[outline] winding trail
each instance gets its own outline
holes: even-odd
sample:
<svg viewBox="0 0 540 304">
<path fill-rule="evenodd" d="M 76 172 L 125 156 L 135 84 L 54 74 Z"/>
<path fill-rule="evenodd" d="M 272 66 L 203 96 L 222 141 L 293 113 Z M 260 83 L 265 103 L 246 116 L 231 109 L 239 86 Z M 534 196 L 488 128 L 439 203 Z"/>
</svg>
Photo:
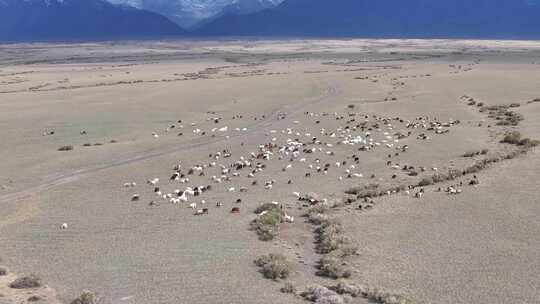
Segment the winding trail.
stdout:
<svg viewBox="0 0 540 304">
<path fill-rule="evenodd" d="M 307 107 L 327 102 L 337 97 L 341 94 L 341 90 L 334 86 L 330 86 L 325 89 L 323 94 L 319 97 L 305 103 L 297 104 L 292 103 L 272 111 L 266 118 L 248 126 L 248 131 L 242 133 L 229 135 L 229 138 L 224 137 L 205 139 L 207 138 L 198 138 L 166 148 L 157 148 L 152 151 L 132 156 L 126 156 L 111 160 L 107 163 L 95 166 L 85 167 L 47 179 L 41 183 L 24 190 L 0 195 L 0 203 L 26 199 L 38 193 L 66 184 L 71 183 L 91 174 L 112 168 L 135 163 L 179 152 L 186 151 L 226 141 L 231 139 L 255 134 L 262 132 L 279 121 L 275 118 L 277 113 L 285 113 L 292 115 L 300 113 Z"/>
</svg>

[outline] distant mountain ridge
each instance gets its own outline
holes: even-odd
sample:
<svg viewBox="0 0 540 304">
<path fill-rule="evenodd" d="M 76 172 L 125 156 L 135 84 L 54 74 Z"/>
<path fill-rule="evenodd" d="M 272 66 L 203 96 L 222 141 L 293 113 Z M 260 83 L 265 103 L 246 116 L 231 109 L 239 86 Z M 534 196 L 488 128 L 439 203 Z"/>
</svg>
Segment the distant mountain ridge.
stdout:
<svg viewBox="0 0 540 304">
<path fill-rule="evenodd" d="M 275 6 L 282 0 L 46 0 L 0 0 L 0 41 L 79 40 L 131 39 L 173 37 L 251 36 L 268 37 L 349 37 L 372 38 L 461 38 L 540 39 L 540 0 L 331 0 L 286 0 Z M 139 5 L 143 1 L 148 1 L 156 5 L 161 2 L 190 4 L 191 9 L 207 13 L 212 16 L 198 28 L 187 32 L 166 17 L 157 13 L 132 7 L 126 4 Z M 126 5 L 113 4 L 107 1 L 120 1 Z M 261 11 L 261 5 L 270 5 Z M 257 11 L 247 14 L 238 12 Z M 219 8 L 217 15 L 213 10 Z"/>
<path fill-rule="evenodd" d="M 540 38 L 540 6 L 537 1 L 525 0 L 453 0 L 449 1 L 433 0 L 314 0 L 286 0 L 277 7 L 248 15 L 225 15 L 209 23 L 195 33 L 204 36 L 292 36 L 333 37 L 424 38 Z"/>
<path fill-rule="evenodd" d="M 0 41 L 40 40 L 101 39 L 149 38 L 184 35 L 185 31 L 169 20 L 161 15 L 127 6 L 114 5 L 104 0 L 0 0 Z"/>
<path fill-rule="evenodd" d="M 282 0 L 107 0 L 116 4 L 124 4 L 158 13 L 163 15 L 184 28 L 190 28 L 197 25 L 201 22 L 205 22 L 223 14 L 246 14 L 256 12 L 265 9 L 273 7 L 282 2 Z"/>
</svg>

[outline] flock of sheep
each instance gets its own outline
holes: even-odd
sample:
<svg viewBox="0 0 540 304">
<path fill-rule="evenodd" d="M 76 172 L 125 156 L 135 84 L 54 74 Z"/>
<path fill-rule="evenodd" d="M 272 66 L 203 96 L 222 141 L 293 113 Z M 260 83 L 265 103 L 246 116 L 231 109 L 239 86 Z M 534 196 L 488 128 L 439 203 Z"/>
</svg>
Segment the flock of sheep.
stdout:
<svg viewBox="0 0 540 304">
<path fill-rule="evenodd" d="M 427 171 L 426 167 L 403 164 L 395 160 L 397 156 L 408 151 L 411 144 L 427 140 L 434 136 L 447 133 L 453 125 L 459 124 L 459 121 L 440 122 L 436 118 L 425 116 L 409 120 L 398 117 L 387 117 L 357 113 L 351 111 L 342 113 L 322 113 L 304 112 L 304 123 L 297 120 L 291 121 L 291 125 L 283 128 L 267 130 L 261 143 L 250 150 L 242 144 L 245 155 L 237 155 L 228 149 L 221 149 L 210 154 L 207 160 L 191 164 L 180 162 L 171 167 L 171 171 L 164 177 L 153 177 L 147 180 L 145 188 L 141 188 L 136 182 L 126 182 L 123 186 L 131 191 L 131 201 L 136 202 L 146 198 L 150 206 L 158 206 L 162 203 L 181 205 L 193 210 L 193 215 L 208 215 L 211 207 L 221 208 L 227 200 L 233 203 L 231 213 L 240 213 L 243 194 L 257 187 L 269 192 L 274 191 L 281 192 L 280 187 L 284 185 L 295 185 L 295 181 L 302 177 L 306 179 L 312 178 L 319 183 L 324 182 L 324 178 L 331 178 L 350 186 L 373 181 L 391 181 L 397 178 L 401 170 L 407 175 L 416 170 Z M 378 153 L 383 153 L 386 166 L 382 171 L 369 174 L 363 172 L 362 153 Z M 247 128 L 232 128 L 221 126 L 203 130 L 194 123 L 190 127 L 196 136 L 222 136 L 229 139 L 231 132 L 247 131 Z M 291 191 L 292 196 L 297 200 L 306 200 L 306 193 L 313 193 L 314 188 Z M 210 202 L 206 195 L 212 191 L 217 191 L 221 199 Z M 165 130 L 168 132 L 173 129 L 187 129 L 179 119 L 178 125 L 171 125 Z M 206 119 L 218 125 L 223 120 L 214 116 Z M 408 189 L 405 193 L 418 197 L 422 197 L 423 189 L 411 194 Z M 285 221 L 293 223 L 295 217 L 285 214 Z M 277 118 L 281 122 L 285 121 L 287 115 L 280 113 Z M 461 190 L 449 189 L 449 193 L 456 193 Z M 274 204 L 282 206 L 280 202 L 269 200 Z M 66 230 L 67 222 L 60 227 Z M 134 193 L 135 189 L 145 194 Z M 160 138 L 156 132 L 151 135 Z M 384 176 L 384 171 L 388 171 L 388 176 Z M 235 119 L 243 115 L 235 115 Z M 439 169 L 431 168 L 434 172 Z M 322 127 L 324 120 L 326 127 Z"/>
</svg>

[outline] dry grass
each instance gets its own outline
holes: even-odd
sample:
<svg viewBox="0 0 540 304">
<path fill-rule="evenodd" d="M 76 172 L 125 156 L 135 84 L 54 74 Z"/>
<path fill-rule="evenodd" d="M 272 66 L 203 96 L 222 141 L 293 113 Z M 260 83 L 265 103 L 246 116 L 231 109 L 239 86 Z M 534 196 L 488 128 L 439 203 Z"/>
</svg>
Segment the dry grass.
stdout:
<svg viewBox="0 0 540 304">
<path fill-rule="evenodd" d="M 281 279 L 286 279 L 289 275 L 292 268 L 292 264 L 288 262 L 285 256 L 281 254 L 268 254 L 260 257 L 253 262 L 261 268 L 261 272 L 265 278 L 276 280 Z"/>
<path fill-rule="evenodd" d="M 31 276 L 27 276 L 19 278 L 18 278 L 9 285 L 10 288 L 17 289 L 24 289 L 37 288 L 42 286 L 41 280 L 38 276 L 34 275 L 29 275 Z"/>
</svg>

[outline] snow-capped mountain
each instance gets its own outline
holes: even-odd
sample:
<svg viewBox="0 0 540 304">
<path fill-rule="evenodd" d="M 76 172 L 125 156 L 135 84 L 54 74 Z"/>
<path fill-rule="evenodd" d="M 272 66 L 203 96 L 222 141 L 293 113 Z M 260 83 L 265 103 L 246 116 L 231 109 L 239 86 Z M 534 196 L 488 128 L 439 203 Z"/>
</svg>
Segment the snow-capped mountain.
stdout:
<svg viewBox="0 0 540 304">
<path fill-rule="evenodd" d="M 0 0 L 0 41 L 39 40 L 60 40 L 75 39 L 79 40 L 94 39 L 152 38 L 181 35 L 185 33 L 180 27 L 163 16 L 156 13 L 122 5 L 115 5 L 103 0 Z"/>
<path fill-rule="evenodd" d="M 134 7 L 151 11 L 162 14 L 181 26 L 185 28 L 190 28 L 202 21 L 221 15 L 225 12 L 229 14 L 244 14 L 251 13 L 276 6 L 284 0 L 107 0 L 113 3 L 129 5 Z"/>
<path fill-rule="evenodd" d="M 196 31 L 195 35 L 230 36 L 278 36 L 347 37 L 430 38 L 485 38 L 536 39 L 540 38 L 540 0 L 534 0 L 329 0 L 286 0 L 274 8 L 246 15 L 225 15 L 215 19 Z"/>
</svg>

